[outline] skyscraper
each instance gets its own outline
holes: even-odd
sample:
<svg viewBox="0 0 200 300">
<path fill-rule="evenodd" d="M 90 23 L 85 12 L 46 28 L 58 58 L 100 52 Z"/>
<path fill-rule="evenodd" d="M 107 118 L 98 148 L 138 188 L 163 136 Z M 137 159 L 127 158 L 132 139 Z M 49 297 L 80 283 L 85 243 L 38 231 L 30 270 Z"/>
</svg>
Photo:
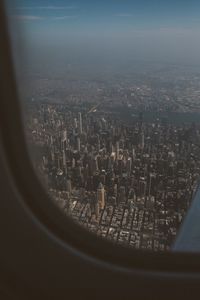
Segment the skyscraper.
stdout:
<svg viewBox="0 0 200 300">
<path fill-rule="evenodd" d="M 66 157 L 65 150 L 63 150 L 63 167 L 65 170 L 66 166 Z"/>
<path fill-rule="evenodd" d="M 119 193 L 119 202 L 124 202 L 125 201 L 126 193 L 125 186 L 120 186 Z"/>
<path fill-rule="evenodd" d="M 139 143 L 139 145 L 142 151 L 144 148 L 145 143 L 144 140 L 144 133 L 142 130 L 140 133 L 139 140 L 140 138 Z"/>
<path fill-rule="evenodd" d="M 77 139 L 77 149 L 80 153 L 81 148 L 81 144 L 79 136 Z"/>
<path fill-rule="evenodd" d="M 99 207 L 100 209 L 104 209 L 105 205 L 105 192 L 104 187 L 102 183 L 100 183 L 97 190 L 97 202 L 99 203 Z"/>
<path fill-rule="evenodd" d="M 68 191 L 70 195 L 71 194 L 72 188 L 71 184 L 71 180 L 69 178 L 67 181 L 67 193 Z"/>
<path fill-rule="evenodd" d="M 139 182 L 139 193 L 140 197 L 145 197 L 146 193 L 147 182 L 146 181 L 144 177 L 140 177 Z"/>
<path fill-rule="evenodd" d="M 78 123 L 76 118 L 74 118 L 74 122 L 73 126 L 76 130 L 78 127 Z"/>
<path fill-rule="evenodd" d="M 62 133 L 62 142 L 67 141 L 67 131 L 65 128 Z"/>
<path fill-rule="evenodd" d="M 132 165 L 132 161 L 131 157 L 129 157 L 126 164 L 127 172 L 130 176 Z"/>
<path fill-rule="evenodd" d="M 119 157 L 119 142 L 117 142 L 116 145 L 116 158 L 118 161 Z"/>
<path fill-rule="evenodd" d="M 80 111 L 79 114 L 79 133 L 82 134 L 82 116 Z"/>
</svg>

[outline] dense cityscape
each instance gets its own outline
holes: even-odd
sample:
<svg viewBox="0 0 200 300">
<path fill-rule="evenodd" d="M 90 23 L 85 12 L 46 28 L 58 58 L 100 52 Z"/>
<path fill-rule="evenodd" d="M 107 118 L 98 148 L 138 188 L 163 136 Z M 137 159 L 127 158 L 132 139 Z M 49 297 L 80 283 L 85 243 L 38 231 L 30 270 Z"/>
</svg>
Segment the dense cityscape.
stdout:
<svg viewBox="0 0 200 300">
<path fill-rule="evenodd" d="M 41 176 L 44 180 L 50 195 L 66 215 L 70 216 L 86 228 L 117 243 L 122 243 L 137 249 L 147 249 L 157 251 L 169 250 L 174 241 L 183 219 L 187 212 L 198 184 L 200 169 L 200 128 L 194 114 L 199 112 L 198 103 L 199 75 L 195 74 L 191 79 L 182 77 L 172 84 L 161 78 L 156 88 L 150 79 L 145 82 L 128 86 L 127 80 L 123 86 L 118 80 L 109 90 L 102 82 L 87 82 L 89 91 L 97 89 L 95 101 L 89 94 L 87 99 L 83 101 L 83 96 L 72 93 L 63 101 L 53 101 L 53 97 L 44 97 L 43 93 L 39 96 L 44 100 L 36 101 L 36 94 L 28 106 L 26 125 L 30 148 L 34 149 L 34 163 Z"/>
</svg>

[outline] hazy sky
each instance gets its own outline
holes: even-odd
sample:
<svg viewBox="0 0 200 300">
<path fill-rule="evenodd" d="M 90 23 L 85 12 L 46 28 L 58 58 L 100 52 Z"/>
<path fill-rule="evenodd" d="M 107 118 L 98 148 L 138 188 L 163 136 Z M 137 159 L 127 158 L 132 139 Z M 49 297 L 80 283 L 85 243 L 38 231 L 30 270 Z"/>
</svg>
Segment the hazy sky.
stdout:
<svg viewBox="0 0 200 300">
<path fill-rule="evenodd" d="M 200 64 L 200 0 L 194 0 L 109 0 L 77 0 L 73 1 L 65 0 L 9 0 L 10 4 L 9 13 L 15 25 L 12 31 L 16 31 L 16 25 L 20 28 L 23 34 L 24 43 L 34 49 L 41 49 L 41 53 L 50 50 L 55 54 L 57 50 L 62 56 L 64 51 L 75 59 L 87 57 L 94 60 L 112 57 L 116 57 L 116 59 L 124 59 L 157 60 L 165 62 L 181 62 Z"/>
</svg>

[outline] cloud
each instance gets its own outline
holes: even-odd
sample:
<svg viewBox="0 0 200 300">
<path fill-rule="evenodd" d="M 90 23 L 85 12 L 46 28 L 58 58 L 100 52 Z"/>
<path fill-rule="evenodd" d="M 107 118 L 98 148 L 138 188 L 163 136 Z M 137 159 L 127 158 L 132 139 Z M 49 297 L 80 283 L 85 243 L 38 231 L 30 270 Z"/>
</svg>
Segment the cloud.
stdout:
<svg viewBox="0 0 200 300">
<path fill-rule="evenodd" d="M 69 10 L 76 9 L 79 7 L 75 6 L 34 6 L 30 7 L 20 7 L 14 8 L 17 10 Z"/>
<path fill-rule="evenodd" d="M 11 17 L 13 18 L 20 21 L 39 21 L 44 20 L 49 21 L 47 20 L 52 21 L 60 21 L 70 19 L 74 19 L 79 17 L 76 15 L 70 15 L 49 17 L 45 17 L 33 15 L 15 15 Z"/>
<path fill-rule="evenodd" d="M 17 15 L 13 16 L 13 18 L 18 20 L 21 21 L 32 21 L 43 20 L 46 18 L 42 17 L 33 15 Z"/>
<path fill-rule="evenodd" d="M 74 19 L 78 17 L 79 16 L 73 15 L 68 15 L 66 16 L 52 17 L 51 19 L 56 21 L 56 20 L 60 21 L 59 20 Z"/>
<path fill-rule="evenodd" d="M 121 13 L 119 14 L 115 14 L 115 17 L 126 18 L 132 17 L 134 15 L 126 13 L 125 13 Z"/>
<path fill-rule="evenodd" d="M 78 7 L 76 6 L 26 6 L 28 7 L 25 6 L 21 7 L 17 7 L 13 10 L 21 11 L 25 11 L 25 13 L 13 15 L 12 18 L 23 21 L 28 21 L 47 20 L 53 20 L 58 21 L 60 20 L 73 19 L 78 17 L 74 15 L 55 16 L 57 10 L 59 14 L 61 10 L 71 10 L 78 9 Z M 47 14 L 45 14 L 45 13 L 45 11 L 52 11 L 51 16 L 42 16 Z M 31 11 L 34 11 L 34 14 L 31 14 Z M 44 14 L 42 12 L 43 10 Z M 30 16 L 29 14 L 30 11 Z"/>
</svg>

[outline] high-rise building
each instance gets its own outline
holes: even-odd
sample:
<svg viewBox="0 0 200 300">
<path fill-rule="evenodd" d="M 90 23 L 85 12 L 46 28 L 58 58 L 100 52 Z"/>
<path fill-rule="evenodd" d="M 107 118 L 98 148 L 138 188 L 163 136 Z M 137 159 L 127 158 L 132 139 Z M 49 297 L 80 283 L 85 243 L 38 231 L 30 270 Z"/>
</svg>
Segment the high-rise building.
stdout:
<svg viewBox="0 0 200 300">
<path fill-rule="evenodd" d="M 130 176 L 132 165 L 132 161 L 131 157 L 129 157 L 126 164 L 127 172 Z"/>
<path fill-rule="evenodd" d="M 117 142 L 116 145 L 116 158 L 118 161 L 119 157 L 119 142 Z"/>
<path fill-rule="evenodd" d="M 91 171 L 93 175 L 98 171 L 98 163 L 96 155 L 94 158 L 93 156 L 90 162 L 91 167 Z"/>
<path fill-rule="evenodd" d="M 67 131 L 65 128 L 62 133 L 62 142 L 68 141 L 67 140 Z"/>
<path fill-rule="evenodd" d="M 55 154 L 53 149 L 51 149 L 51 159 L 54 164 L 55 161 Z"/>
<path fill-rule="evenodd" d="M 151 193 L 152 179 L 155 175 L 151 173 L 149 175 L 149 182 L 148 193 L 148 197 L 150 200 Z"/>
<path fill-rule="evenodd" d="M 76 162 L 74 158 L 72 160 L 72 168 L 74 169 L 76 165 Z"/>
<path fill-rule="evenodd" d="M 117 198 L 118 190 L 117 183 L 116 185 L 115 183 L 113 192 L 115 197 Z"/>
<path fill-rule="evenodd" d="M 83 130 L 82 125 L 82 115 L 80 111 L 79 114 L 79 132 L 81 135 Z"/>
<path fill-rule="evenodd" d="M 86 192 L 85 194 L 85 188 L 81 187 L 83 188 L 80 188 L 80 196 L 81 200 L 84 200 Z"/>
<path fill-rule="evenodd" d="M 101 146 L 100 145 L 100 141 L 99 136 L 98 134 L 97 141 L 97 147 L 98 153 L 100 150 Z"/>
<path fill-rule="evenodd" d="M 100 218 L 99 217 L 99 207 L 100 209 L 99 205 L 98 200 L 95 205 L 95 211 L 96 219 Z"/>
<path fill-rule="evenodd" d="M 63 167 L 65 170 L 66 166 L 66 157 L 65 150 L 63 150 Z"/>
<path fill-rule="evenodd" d="M 78 127 L 78 123 L 76 118 L 74 118 L 74 128 L 77 129 Z"/>
<path fill-rule="evenodd" d="M 77 149 L 80 153 L 81 148 L 81 144 L 79 136 L 77 139 Z"/>
<path fill-rule="evenodd" d="M 100 209 L 104 209 L 105 205 L 105 192 L 104 187 L 102 183 L 100 183 L 97 190 L 97 202 L 99 203 L 99 207 Z"/>
<path fill-rule="evenodd" d="M 133 147 L 132 154 L 133 160 L 135 160 L 136 156 L 135 149 Z"/>
<path fill-rule="evenodd" d="M 142 198 L 143 197 L 146 195 L 146 190 L 147 184 L 145 178 L 141 177 L 140 176 L 139 183 L 139 194 Z"/>
<path fill-rule="evenodd" d="M 144 148 L 145 143 L 144 140 L 144 133 L 142 130 L 139 137 L 139 145 L 142 151 Z"/>
<path fill-rule="evenodd" d="M 124 202 L 125 201 L 126 193 L 125 186 L 120 186 L 119 193 L 119 202 Z"/>
<path fill-rule="evenodd" d="M 67 185 L 66 183 L 67 187 L 67 193 L 68 191 L 70 195 L 72 191 L 71 181 L 69 178 L 67 181 Z"/>
</svg>

